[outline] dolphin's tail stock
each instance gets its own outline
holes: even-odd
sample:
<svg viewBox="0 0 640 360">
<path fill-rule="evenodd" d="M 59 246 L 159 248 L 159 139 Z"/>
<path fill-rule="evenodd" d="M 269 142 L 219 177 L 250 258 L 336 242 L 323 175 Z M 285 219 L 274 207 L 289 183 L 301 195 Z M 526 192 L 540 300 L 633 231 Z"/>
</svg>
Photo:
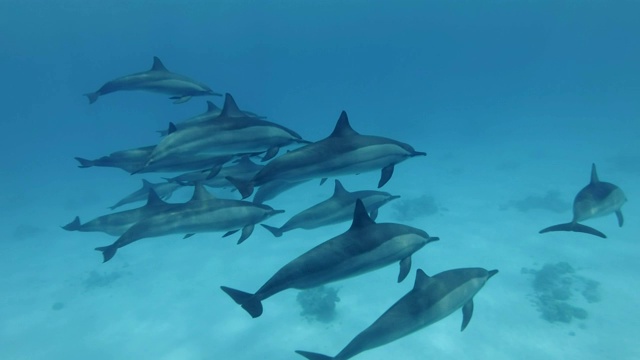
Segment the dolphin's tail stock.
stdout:
<svg viewBox="0 0 640 360">
<path fill-rule="evenodd" d="M 111 259 L 115 254 L 118 248 L 117 244 L 115 243 L 107 246 L 94 248 L 96 249 L 94 250 L 101 251 L 103 255 L 103 263 L 105 263 Z"/>
<path fill-rule="evenodd" d="M 295 351 L 295 352 L 310 360 L 330 360 L 335 358 L 333 357 L 332 357 L 316 353 L 298 350 Z"/>
<path fill-rule="evenodd" d="M 89 99 L 89 103 L 92 104 L 99 98 L 100 94 L 99 92 L 95 92 L 91 93 L 83 94 Z"/>
<path fill-rule="evenodd" d="M 250 181 L 245 181 L 232 177 L 228 176 L 224 178 L 231 183 L 238 190 L 242 196 L 243 199 L 245 199 L 252 195 L 252 194 L 254 190 L 254 184 Z"/>
<path fill-rule="evenodd" d="M 80 229 L 81 228 L 81 224 L 80 220 L 78 216 L 76 216 L 74 220 L 68 224 L 64 226 L 62 226 L 63 229 L 69 231 L 76 231 Z"/>
<path fill-rule="evenodd" d="M 227 294 L 238 304 L 244 309 L 254 318 L 258 317 L 263 313 L 263 308 L 261 302 L 252 294 L 248 293 L 238 290 L 223 286 L 220 288 Z"/>
<path fill-rule="evenodd" d="M 264 228 L 271 232 L 275 237 L 280 237 L 282 236 L 284 232 L 279 228 L 271 226 L 265 224 L 261 224 Z"/>
<path fill-rule="evenodd" d="M 81 164 L 77 166 L 80 168 L 86 168 L 94 166 L 94 161 L 79 157 L 74 157 L 74 159 L 78 161 Z"/>
<path fill-rule="evenodd" d="M 557 231 L 567 231 L 580 232 L 589 234 L 597 236 L 603 238 L 607 238 L 607 236 L 601 232 L 591 227 L 575 222 L 568 223 L 560 224 L 551 226 L 539 231 L 539 233 L 543 233 Z"/>
</svg>

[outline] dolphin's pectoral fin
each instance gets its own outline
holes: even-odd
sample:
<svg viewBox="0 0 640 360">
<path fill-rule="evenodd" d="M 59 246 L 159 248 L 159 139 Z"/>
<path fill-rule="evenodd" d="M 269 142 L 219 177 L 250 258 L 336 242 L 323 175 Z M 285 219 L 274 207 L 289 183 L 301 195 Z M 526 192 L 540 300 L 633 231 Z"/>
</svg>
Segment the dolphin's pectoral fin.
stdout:
<svg viewBox="0 0 640 360">
<path fill-rule="evenodd" d="M 548 227 L 544 229 L 539 231 L 539 233 L 543 233 L 557 231 L 567 231 L 580 232 L 589 234 L 597 236 L 603 238 L 607 238 L 607 236 L 601 232 L 595 229 L 585 225 L 577 223 L 572 222 L 570 223 L 560 224 Z"/>
<path fill-rule="evenodd" d="M 265 154 L 261 160 L 263 162 L 270 160 L 275 157 L 278 153 L 280 149 L 278 146 L 273 146 L 268 149 Z"/>
<path fill-rule="evenodd" d="M 250 224 L 250 225 L 245 226 L 242 230 L 241 236 L 238 241 L 237 244 L 240 244 L 250 237 L 250 236 L 254 230 L 255 226 L 254 224 Z"/>
<path fill-rule="evenodd" d="M 282 236 L 284 232 L 279 228 L 271 226 L 265 224 L 261 224 L 264 228 L 271 232 L 275 237 L 280 237 Z"/>
<path fill-rule="evenodd" d="M 81 224 L 79 216 L 76 216 L 73 221 L 68 224 L 64 226 L 62 226 L 63 229 L 69 231 L 76 231 L 80 229 L 81 228 Z"/>
<path fill-rule="evenodd" d="M 238 290 L 223 286 L 220 288 L 227 294 L 238 304 L 244 309 L 254 318 L 258 317 L 263 313 L 263 308 L 260 300 L 255 297 L 255 295 Z"/>
<path fill-rule="evenodd" d="M 216 165 L 210 169 L 208 174 L 206 178 L 204 179 L 209 180 L 213 178 L 219 174 L 222 168 L 222 165 Z"/>
<path fill-rule="evenodd" d="M 324 177 L 326 178 L 322 178 L 319 185 L 321 186 L 326 182 L 328 178 Z"/>
<path fill-rule="evenodd" d="M 116 243 L 103 247 L 98 247 L 94 249 L 102 252 L 103 256 L 103 263 L 104 263 L 110 260 L 115 254 L 118 248 L 117 244 Z"/>
<path fill-rule="evenodd" d="M 398 283 L 402 282 L 407 276 L 409 274 L 411 267 L 412 262 L 411 257 L 412 256 L 408 256 L 400 261 L 400 270 L 398 278 Z"/>
<path fill-rule="evenodd" d="M 174 96 L 169 98 L 175 101 L 172 102 L 175 104 L 179 104 L 184 103 L 188 101 L 192 98 L 192 96 L 186 95 L 182 96 Z"/>
<path fill-rule="evenodd" d="M 370 214 L 369 213 L 371 219 L 375 221 L 378 215 L 378 209 L 375 209 L 371 211 Z"/>
<path fill-rule="evenodd" d="M 390 164 L 382 169 L 381 173 L 381 177 L 378 184 L 378 188 L 380 188 L 386 184 L 391 178 L 393 174 L 394 170 L 394 164 Z"/>
<path fill-rule="evenodd" d="M 187 233 L 189 234 L 185 234 L 183 238 L 184 239 L 190 238 L 191 237 L 195 235 L 195 233 Z"/>
<path fill-rule="evenodd" d="M 300 355 L 310 360 L 330 360 L 335 358 L 328 356 L 321 354 L 310 352 L 298 350 L 294 351 Z"/>
<path fill-rule="evenodd" d="M 618 221 L 619 227 L 622 227 L 624 223 L 624 219 L 621 210 L 617 210 L 615 213 Z"/>
<path fill-rule="evenodd" d="M 234 234 L 238 231 L 239 231 L 237 228 L 236 230 L 232 230 L 225 233 L 222 237 L 227 237 Z"/>
<path fill-rule="evenodd" d="M 474 309 L 473 299 L 470 299 L 462 308 L 463 315 L 463 319 L 461 329 L 463 332 L 469 323 L 473 314 L 473 307 Z"/>
</svg>

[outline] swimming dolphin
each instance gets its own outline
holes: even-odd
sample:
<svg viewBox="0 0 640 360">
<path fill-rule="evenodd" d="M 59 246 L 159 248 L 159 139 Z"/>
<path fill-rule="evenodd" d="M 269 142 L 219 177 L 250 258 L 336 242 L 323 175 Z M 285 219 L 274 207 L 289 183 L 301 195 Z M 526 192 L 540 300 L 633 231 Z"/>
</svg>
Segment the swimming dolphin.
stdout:
<svg viewBox="0 0 640 360">
<path fill-rule="evenodd" d="M 259 204 L 263 203 L 270 200 L 283 193 L 308 181 L 309 180 L 305 180 L 293 182 L 276 180 L 263 185 L 256 191 L 253 197 L 252 202 Z M 227 179 L 232 178 L 236 178 L 241 180 L 239 181 L 249 181 L 251 178 L 246 179 L 238 178 L 234 176 L 228 176 Z"/>
<path fill-rule="evenodd" d="M 217 118 L 223 110 L 210 101 L 207 101 L 207 111 L 201 114 L 192 117 L 181 122 L 178 122 L 174 124 L 176 130 L 191 126 Z M 250 111 L 242 110 L 242 112 L 251 117 L 254 117 L 262 119 L 266 119 L 266 117 L 258 115 Z M 159 130 L 158 132 L 162 136 L 168 135 L 169 130 Z"/>
<path fill-rule="evenodd" d="M 206 191 L 202 185 L 198 184 L 195 188 L 193 198 L 186 203 L 151 215 L 139 221 L 133 225 L 112 244 L 94 249 L 103 252 L 103 262 L 109 261 L 115 254 L 117 249 L 144 238 L 156 237 L 173 234 L 185 234 L 185 238 L 202 232 L 227 231 L 223 237 L 229 236 L 241 229 L 241 235 L 238 244 L 243 242 L 251 235 L 256 224 L 274 215 L 284 212 L 284 210 L 276 210 L 266 205 L 260 205 L 245 201 L 238 200 L 218 199 Z"/>
<path fill-rule="evenodd" d="M 263 224 L 260 224 L 271 232 L 274 236 L 279 237 L 285 232 L 298 228 L 311 229 L 347 221 L 351 218 L 354 210 L 356 200 L 361 199 L 372 220 L 376 219 L 379 208 L 390 201 L 399 198 L 399 196 L 394 196 L 386 192 L 376 191 L 362 191 L 348 192 L 342 185 L 339 180 L 335 180 L 335 186 L 333 195 L 328 199 L 317 204 L 295 215 L 282 226 L 279 228 Z"/>
<path fill-rule="evenodd" d="M 91 160 L 79 157 L 74 157 L 80 163 L 79 168 L 100 167 L 112 167 L 119 168 L 129 173 L 134 172 L 144 166 L 150 155 L 155 147 L 155 145 L 147 146 L 137 148 L 118 151 L 94 160 Z"/>
<path fill-rule="evenodd" d="M 119 201 L 114 205 L 110 207 L 111 211 L 123 205 L 143 200 L 148 198 L 151 189 L 162 199 L 166 200 L 170 198 L 174 191 L 180 187 L 180 184 L 170 182 L 152 183 L 142 178 L 142 187 L 134 192 L 128 195 Z"/>
<path fill-rule="evenodd" d="M 415 151 L 410 145 L 384 137 L 363 135 L 353 130 L 349 122 L 346 112 L 343 111 L 331 135 L 324 139 L 319 141 L 288 152 L 270 162 L 249 182 L 236 181 L 236 179 L 230 179 L 242 194 L 243 198 L 247 198 L 252 194 L 254 186 L 259 186 L 275 180 L 280 180 L 293 182 L 317 178 L 335 177 L 339 175 L 356 174 L 381 169 L 381 177 L 378 184 L 378 189 L 388 182 L 393 173 L 395 165 L 409 158 L 417 156 L 425 156 L 427 153 Z"/>
<path fill-rule="evenodd" d="M 288 288 L 307 289 L 355 276 L 381 268 L 398 261 L 400 262 L 400 271 L 397 282 L 404 280 L 410 270 L 411 264 L 411 255 L 430 242 L 438 240 L 438 237 L 430 237 L 425 231 L 405 225 L 390 223 L 375 223 L 369 216 L 361 200 L 356 200 L 353 222 L 349 230 L 315 247 L 288 263 L 274 274 L 256 293 L 252 294 L 223 286 L 220 288 L 255 319 L 263 313 L 262 301 Z"/>
<path fill-rule="evenodd" d="M 387 344 L 410 334 L 434 323 L 450 315 L 458 309 L 462 308 L 463 318 L 461 332 L 466 328 L 473 314 L 473 298 L 490 278 L 499 270 L 488 271 L 481 268 L 463 268 L 449 270 L 430 277 L 420 269 L 417 270 L 416 277 L 413 289 L 392 306 L 371 325 L 359 334 L 339 353 L 333 357 L 305 351 L 295 351 L 309 360 L 347 360 L 362 352 Z"/>
<path fill-rule="evenodd" d="M 169 156 L 204 153 L 215 155 L 223 155 L 239 153 L 253 153 L 266 151 L 263 161 L 273 158 L 278 152 L 281 147 L 299 143 L 309 143 L 293 131 L 275 123 L 249 116 L 240 110 L 230 94 L 226 94 L 224 106 L 221 115 L 210 121 L 202 122 L 196 125 L 180 129 L 172 129 L 167 136 L 162 139 L 151 154 L 146 166 L 151 166 L 155 163 Z"/>
<path fill-rule="evenodd" d="M 150 70 L 120 77 L 106 83 L 96 92 L 84 94 L 89 100 L 90 104 L 94 103 L 101 96 L 118 91 L 141 90 L 172 95 L 170 98 L 177 104 L 186 102 L 193 96 L 205 96 L 209 95 L 218 96 L 222 95 L 215 92 L 205 85 L 195 81 L 185 76 L 170 72 L 163 64 L 159 58 L 154 55 L 153 64 Z"/>
<path fill-rule="evenodd" d="M 141 207 L 101 216 L 82 224 L 78 216 L 70 223 L 62 228 L 69 231 L 92 232 L 103 232 L 115 236 L 120 236 L 134 224 L 143 219 L 153 214 L 167 209 L 178 204 L 170 204 L 163 201 L 151 187 L 147 188 L 148 199 L 146 204 Z"/>
<path fill-rule="evenodd" d="M 605 238 L 607 237 L 605 234 L 591 227 L 579 223 L 579 222 L 596 217 L 604 216 L 615 212 L 618 222 L 618 224 L 621 228 L 624 222 L 621 206 L 627 201 L 625 194 L 619 187 L 610 183 L 600 181 L 598 177 L 595 164 L 592 164 L 591 176 L 591 180 L 589 184 L 579 191 L 574 200 L 573 207 L 573 217 L 572 221 L 568 223 L 551 226 L 538 232 L 543 233 L 555 231 L 568 231 L 581 232 Z"/>
<path fill-rule="evenodd" d="M 230 176 L 248 180 L 254 176 L 265 165 L 260 165 L 255 163 L 251 160 L 249 155 L 242 155 L 239 159 L 232 161 L 230 165 L 223 166 L 216 174 L 209 171 L 202 171 L 202 170 L 185 173 L 171 178 L 167 178 L 166 180 L 184 185 L 193 185 L 197 183 L 213 188 L 221 188 L 234 187 L 225 177 Z"/>
</svg>

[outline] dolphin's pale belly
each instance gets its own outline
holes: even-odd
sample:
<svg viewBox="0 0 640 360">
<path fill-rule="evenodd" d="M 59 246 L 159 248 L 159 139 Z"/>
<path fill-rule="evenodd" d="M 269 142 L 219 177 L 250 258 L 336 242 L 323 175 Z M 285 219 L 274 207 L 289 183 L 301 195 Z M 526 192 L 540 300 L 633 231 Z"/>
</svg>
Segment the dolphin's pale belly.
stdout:
<svg viewBox="0 0 640 360">
<path fill-rule="evenodd" d="M 195 83 L 181 79 L 167 78 L 169 79 L 163 79 L 146 82 L 142 82 L 130 90 L 144 90 L 152 92 L 174 95 L 181 95 L 198 94 L 207 91 Z"/>
<path fill-rule="evenodd" d="M 601 199 L 596 199 L 590 198 L 574 203 L 574 213 L 575 221 L 579 222 L 587 219 L 609 215 L 619 210 L 626 201 L 626 197 L 620 188 L 616 188 L 605 197 Z"/>
<path fill-rule="evenodd" d="M 295 278 L 288 279 L 288 287 L 300 289 L 310 288 L 322 285 L 328 283 L 352 277 L 380 268 L 401 260 L 409 256 L 421 248 L 426 244 L 426 239 L 414 234 L 402 234 L 394 237 L 368 252 L 345 259 L 334 266 L 326 268 L 321 271 L 313 273 L 301 274 Z"/>
<path fill-rule="evenodd" d="M 379 170 L 391 164 L 397 164 L 407 159 L 410 155 L 407 151 L 396 145 L 392 144 L 383 144 L 359 148 L 345 153 L 328 155 L 319 161 L 311 162 L 303 166 L 296 167 L 272 174 L 266 182 L 274 179 L 278 179 L 290 181 L 298 181 L 315 178 L 364 173 L 371 171 Z"/>
</svg>

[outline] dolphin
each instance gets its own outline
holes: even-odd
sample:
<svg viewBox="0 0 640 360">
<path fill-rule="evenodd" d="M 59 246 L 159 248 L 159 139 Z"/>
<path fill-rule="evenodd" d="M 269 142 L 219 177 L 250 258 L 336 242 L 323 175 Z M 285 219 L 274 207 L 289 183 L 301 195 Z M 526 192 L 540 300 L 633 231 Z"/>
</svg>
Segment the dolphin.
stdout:
<svg viewBox="0 0 640 360">
<path fill-rule="evenodd" d="M 230 176 L 248 180 L 254 176 L 265 165 L 259 165 L 250 160 L 250 155 L 244 155 L 234 161 L 232 165 L 227 165 L 220 168 L 217 174 L 210 171 L 202 171 L 202 170 L 185 173 L 165 180 L 183 185 L 193 185 L 197 183 L 213 188 L 220 188 L 233 187 L 233 185 L 225 178 Z"/>
<path fill-rule="evenodd" d="M 142 187 L 134 192 L 128 195 L 109 208 L 113 210 L 126 204 L 144 200 L 150 194 L 150 190 L 152 190 L 162 199 L 166 200 L 170 198 L 174 191 L 180 187 L 180 184 L 170 182 L 152 183 L 142 178 Z"/>
<path fill-rule="evenodd" d="M 411 263 L 411 255 L 430 242 L 438 240 L 438 237 L 430 237 L 425 231 L 405 225 L 390 223 L 376 223 L 369 217 L 362 201 L 357 199 L 352 224 L 349 230 L 315 247 L 288 263 L 279 270 L 254 294 L 222 286 L 221 289 L 254 318 L 261 316 L 263 309 L 261 301 L 279 292 L 289 288 L 304 289 L 312 288 L 332 282 L 352 277 L 384 267 L 395 262 L 401 263 L 398 283 L 402 281 L 410 271 Z"/>
<path fill-rule="evenodd" d="M 150 155 L 155 147 L 155 145 L 147 146 L 137 148 L 118 151 L 94 160 L 91 160 L 79 157 L 74 157 L 79 163 L 78 168 L 100 167 L 112 167 L 119 168 L 129 173 L 134 172 L 144 166 Z"/>
<path fill-rule="evenodd" d="M 254 186 L 260 186 L 275 180 L 281 180 L 293 182 L 317 178 L 335 177 L 339 175 L 356 174 L 381 169 L 381 177 L 378 184 L 378 189 L 388 182 L 393 173 L 395 165 L 409 158 L 417 156 L 425 156 L 427 153 L 415 151 L 410 145 L 388 138 L 376 136 L 362 135 L 352 129 L 345 111 L 343 110 L 331 136 L 319 141 L 288 152 L 270 162 L 249 182 L 236 181 L 236 179 L 230 179 L 242 194 L 243 198 L 247 198 L 252 194 Z"/>
<path fill-rule="evenodd" d="M 196 125 L 200 123 L 209 121 L 214 119 L 218 117 L 223 110 L 210 101 L 207 101 L 207 111 L 201 114 L 192 117 L 181 122 L 178 122 L 174 124 L 176 130 L 182 129 L 191 126 Z M 240 110 L 248 116 L 262 119 L 266 119 L 266 116 L 261 116 L 249 111 Z M 159 130 L 158 132 L 162 136 L 166 136 L 170 131 L 166 129 L 164 130 Z"/>
<path fill-rule="evenodd" d="M 385 312 L 371 325 L 359 334 L 339 353 L 335 357 L 299 350 L 295 352 L 310 360 L 347 360 L 362 352 L 387 344 L 437 322 L 462 308 L 463 317 L 461 331 L 466 328 L 473 314 L 473 298 L 491 277 L 496 274 L 498 270 L 487 271 L 481 268 L 463 268 L 445 271 L 429 278 L 422 269 L 418 269 L 413 289 L 405 295 Z"/>
<path fill-rule="evenodd" d="M 120 77 L 106 83 L 96 92 L 84 94 L 89 100 L 90 104 L 94 103 L 100 96 L 119 91 L 141 90 L 172 95 L 170 98 L 177 104 L 186 102 L 193 96 L 221 96 L 221 94 L 215 92 L 204 84 L 195 81 L 185 76 L 170 72 L 163 64 L 159 58 L 154 55 L 153 64 L 150 70 Z"/>
<path fill-rule="evenodd" d="M 177 205 L 164 202 L 157 194 L 152 187 L 147 187 L 148 198 L 147 203 L 141 207 L 101 216 L 83 224 L 82 225 L 78 216 L 70 223 L 62 228 L 69 231 L 94 232 L 103 232 L 115 236 L 120 236 L 135 223 L 150 215 L 167 209 Z"/>
<path fill-rule="evenodd" d="M 604 216 L 614 212 L 617 218 L 619 227 L 622 227 L 624 220 L 621 208 L 627 200 L 625 195 L 619 187 L 613 184 L 599 180 L 595 164 L 592 164 L 590 183 L 578 192 L 574 200 L 573 207 L 573 217 L 572 222 L 551 226 L 539 231 L 539 233 L 543 233 L 555 231 L 569 231 L 580 232 L 594 235 L 603 238 L 607 237 L 605 234 L 591 227 L 579 223 L 579 222 L 596 217 Z"/>
<path fill-rule="evenodd" d="M 237 200 L 219 199 L 207 192 L 202 185 L 198 184 L 195 188 L 193 198 L 188 202 L 164 211 L 157 212 L 135 223 L 114 242 L 110 245 L 94 249 L 103 253 L 103 262 L 109 261 L 115 254 L 118 249 L 138 240 L 145 238 L 156 237 L 173 234 L 185 234 L 185 238 L 201 232 L 226 231 L 224 237 L 231 235 L 241 229 L 241 235 L 238 244 L 247 239 L 251 234 L 256 224 L 274 215 L 284 212 L 284 210 L 276 210 L 266 205 L 259 205 L 246 201 Z"/>
<path fill-rule="evenodd" d="M 335 180 L 335 186 L 333 195 L 328 199 L 317 204 L 295 215 L 282 226 L 279 228 L 263 224 L 260 224 L 271 232 L 274 236 L 279 237 L 285 232 L 298 228 L 311 229 L 347 221 L 352 217 L 356 200 L 361 199 L 372 220 L 376 219 L 379 208 L 390 201 L 399 198 L 386 192 L 376 191 L 364 191 L 348 192 L 343 186 L 339 180 Z"/>
<path fill-rule="evenodd" d="M 150 166 L 166 157 L 178 154 L 190 154 L 204 153 L 222 155 L 241 153 L 253 153 L 266 151 L 263 161 L 273 158 L 278 152 L 281 147 L 301 143 L 309 143 L 302 139 L 296 132 L 275 123 L 249 116 L 240 110 L 230 94 L 226 94 L 222 113 L 212 121 L 202 122 L 197 125 L 184 128 L 180 130 L 175 129 L 175 125 L 171 124 L 169 134 L 161 140 L 152 153 L 146 166 Z"/>
<path fill-rule="evenodd" d="M 308 181 L 308 180 L 297 181 L 293 182 L 286 181 L 276 180 L 263 185 L 258 189 L 253 197 L 252 201 L 258 204 L 263 203 L 272 199 L 284 192 L 289 190 L 302 184 Z M 240 181 L 249 181 L 250 179 L 245 179 L 239 178 L 232 176 L 228 176 L 227 179 L 232 178 L 240 179 Z"/>
</svg>

